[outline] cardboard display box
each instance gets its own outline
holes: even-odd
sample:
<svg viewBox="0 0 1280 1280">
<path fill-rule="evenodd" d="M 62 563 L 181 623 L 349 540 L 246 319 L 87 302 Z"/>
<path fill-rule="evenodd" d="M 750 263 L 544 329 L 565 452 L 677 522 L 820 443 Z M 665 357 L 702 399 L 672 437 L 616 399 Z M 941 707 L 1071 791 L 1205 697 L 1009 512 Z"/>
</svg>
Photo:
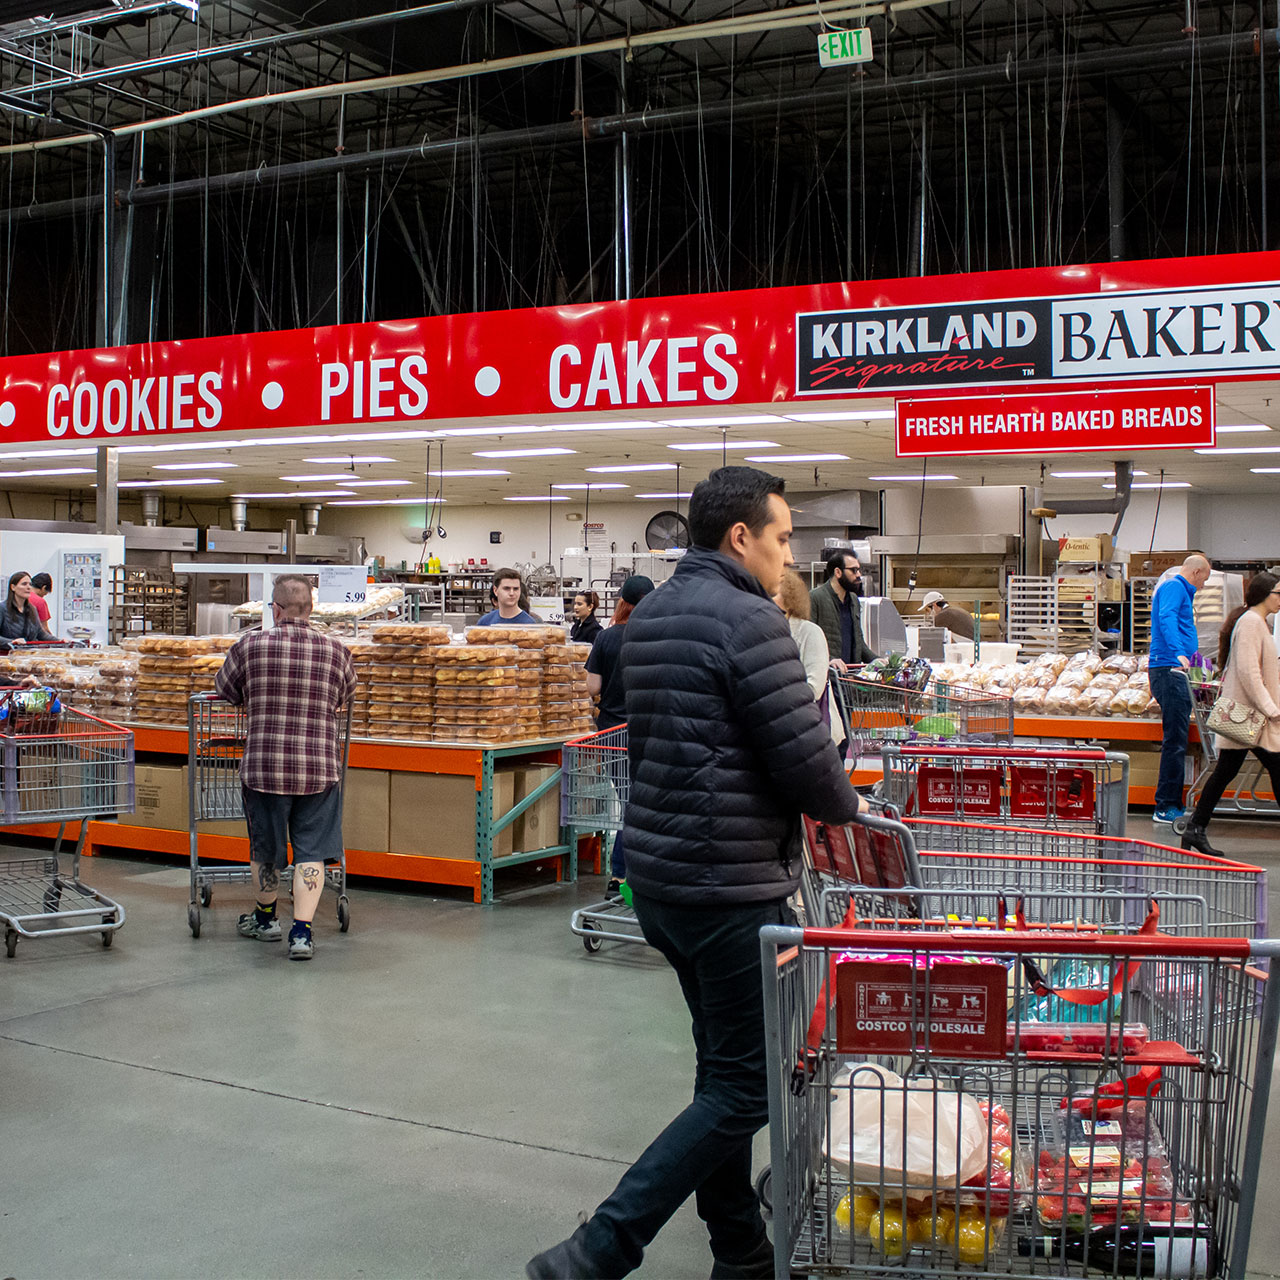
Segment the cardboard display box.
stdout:
<svg viewBox="0 0 1280 1280">
<path fill-rule="evenodd" d="M 1063 561 L 1108 563 L 1112 558 L 1114 549 L 1111 536 L 1105 533 L 1086 537 L 1063 537 L 1058 539 L 1058 560 Z"/>
<path fill-rule="evenodd" d="M 389 852 L 475 862 L 476 790 L 472 777 L 401 772 L 390 772 Z M 516 764 L 500 760 L 495 768 L 493 791 L 493 814 L 501 817 L 515 804 Z M 494 837 L 494 857 L 502 857 L 515 851 L 515 831 L 520 819 Z"/>
<path fill-rule="evenodd" d="M 389 851 L 390 775 L 387 771 L 349 768 L 346 775 L 343 803 L 343 840 L 345 848 L 377 852 Z"/>
<path fill-rule="evenodd" d="M 560 788 L 552 789 L 520 816 L 515 823 L 515 847 L 521 851 L 532 851 L 559 844 L 560 808 Z M 534 765 L 522 768 L 516 772 L 515 803 L 521 801 L 555 773 L 556 765 Z"/>
</svg>

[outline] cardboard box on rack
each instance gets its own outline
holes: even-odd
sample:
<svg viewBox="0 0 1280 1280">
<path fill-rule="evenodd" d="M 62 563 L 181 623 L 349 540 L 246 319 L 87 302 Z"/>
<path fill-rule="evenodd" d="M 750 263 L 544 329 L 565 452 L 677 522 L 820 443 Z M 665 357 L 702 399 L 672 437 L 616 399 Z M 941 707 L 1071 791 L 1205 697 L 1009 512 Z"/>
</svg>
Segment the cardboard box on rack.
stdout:
<svg viewBox="0 0 1280 1280">
<path fill-rule="evenodd" d="M 1058 560 L 1063 561 L 1108 563 L 1112 558 L 1114 550 L 1111 534 L 1101 533 L 1086 537 L 1059 537 L 1058 542 Z"/>
<path fill-rule="evenodd" d="M 475 783 L 471 777 L 403 772 L 389 773 L 389 853 L 410 854 L 475 862 L 476 796 Z M 517 764 L 513 761 L 499 761 L 493 776 L 493 814 L 500 817 L 514 807 Z M 516 820 L 494 838 L 494 858 L 514 853 Z"/>
<path fill-rule="evenodd" d="M 345 848 L 386 853 L 389 849 L 390 801 L 390 775 L 387 771 L 349 768 L 346 775 L 343 802 L 343 840 Z"/>
<path fill-rule="evenodd" d="M 558 844 L 560 833 L 560 787 L 554 787 L 516 820 L 515 846 L 518 851 L 532 851 Z M 515 791 L 515 803 L 524 799 L 557 771 L 557 765 L 529 765 L 516 772 Z"/>
<path fill-rule="evenodd" d="M 1155 552 L 1134 552 L 1129 555 L 1129 577 L 1142 577 L 1157 578 L 1170 569 L 1180 567 L 1189 555 L 1196 554 L 1190 550 Z"/>
</svg>

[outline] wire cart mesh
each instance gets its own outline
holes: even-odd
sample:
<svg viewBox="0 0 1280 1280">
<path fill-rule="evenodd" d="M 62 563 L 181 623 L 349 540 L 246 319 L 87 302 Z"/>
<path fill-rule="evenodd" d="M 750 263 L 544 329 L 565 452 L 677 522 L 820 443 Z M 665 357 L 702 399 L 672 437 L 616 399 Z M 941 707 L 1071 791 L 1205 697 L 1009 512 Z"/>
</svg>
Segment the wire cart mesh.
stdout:
<svg viewBox="0 0 1280 1280">
<path fill-rule="evenodd" d="M 919 690 L 864 680 L 855 673 L 832 672 L 833 684 L 852 753 L 856 758 L 878 751 L 887 745 L 909 743 L 1012 743 L 1014 726 L 1012 697 L 931 679 Z"/>
<path fill-rule="evenodd" d="M 878 928 L 761 931 L 770 1103 L 771 1186 L 777 1277 L 843 1275 L 1244 1277 L 1280 1009 L 1280 988 L 1265 979 L 1277 941 L 1081 932 L 1068 919 L 985 931 L 922 918 Z M 1072 1025 L 1043 1019 L 1044 990 L 1083 1001 L 1102 998 L 1102 1020 Z"/>
<path fill-rule="evenodd" d="M 615 835 L 622 830 L 629 791 L 629 768 L 627 750 L 627 728 L 624 724 L 565 742 L 562 751 L 562 824 L 570 829 L 573 841 L 581 834 L 598 833 Z M 624 898 L 604 900 L 573 911 L 569 929 L 581 939 L 588 954 L 597 952 L 604 941 L 645 944 L 643 935 L 633 910 Z"/>
<path fill-rule="evenodd" d="M 0 759 L 3 771 L 3 822 L 5 826 L 57 822 L 58 832 L 51 855 L 0 860 L 0 922 L 4 925 L 6 954 L 13 958 L 19 939 L 99 933 L 106 948 L 125 921 L 124 907 L 80 881 L 80 866 L 89 817 L 131 812 L 134 807 L 134 739 L 131 731 L 60 704 L 51 691 L 7 690 L 0 697 Z M 72 856 L 70 877 L 63 873 L 60 862 L 66 823 L 79 819 L 80 829 Z"/>
<path fill-rule="evenodd" d="M 200 821 L 241 820 L 244 816 L 239 767 L 249 731 L 246 708 L 231 704 L 214 693 L 193 694 L 188 703 L 189 754 L 188 759 L 190 887 L 188 923 L 194 938 L 201 936 L 201 909 L 211 907 L 214 884 L 248 884 L 252 872 L 247 866 L 213 866 L 200 862 L 197 825 Z M 348 932 L 350 920 L 344 849 L 340 862 L 325 867 L 326 884 L 337 893 L 337 914 L 340 931 Z M 344 787 L 350 741 L 351 713 L 349 705 L 336 713 L 334 729 L 341 741 L 342 775 L 338 786 Z M 292 881 L 292 866 L 281 873 L 281 881 Z"/>
<path fill-rule="evenodd" d="M 1097 749 L 1035 748 L 907 744 L 886 745 L 881 751 L 883 771 L 882 796 L 904 815 L 985 822 L 1124 835 L 1128 810 L 1129 756 Z"/>
</svg>

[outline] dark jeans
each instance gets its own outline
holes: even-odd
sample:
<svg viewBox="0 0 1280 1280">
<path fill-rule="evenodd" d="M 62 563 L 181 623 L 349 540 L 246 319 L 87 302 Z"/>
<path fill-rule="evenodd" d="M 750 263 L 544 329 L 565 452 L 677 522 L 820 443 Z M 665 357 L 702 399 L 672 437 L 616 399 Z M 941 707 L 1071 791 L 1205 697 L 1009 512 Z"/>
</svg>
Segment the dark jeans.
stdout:
<svg viewBox="0 0 1280 1280">
<path fill-rule="evenodd" d="M 1186 753 L 1191 713 L 1191 694 L 1187 678 L 1180 668 L 1149 668 L 1148 675 L 1151 694 L 1161 706 L 1163 733 L 1159 773 L 1154 803 L 1157 809 L 1172 806 L 1180 807 L 1182 803 Z"/>
<path fill-rule="evenodd" d="M 662 953 L 675 970 L 691 1014 L 697 1061 L 693 1100 L 647 1148 L 576 1237 L 592 1263 L 592 1275 L 620 1278 L 640 1265 L 645 1247 L 692 1193 L 699 1215 L 707 1224 L 713 1256 L 730 1262 L 744 1257 L 764 1240 L 765 1230 L 751 1176 L 753 1135 L 769 1121 L 759 929 L 784 920 L 785 905 L 777 902 L 726 907 L 678 906 L 634 895 L 635 910 L 647 941 Z"/>
<path fill-rule="evenodd" d="M 1268 751 L 1264 749 L 1240 747 L 1220 750 L 1217 764 L 1214 771 L 1207 781 L 1192 816 L 1192 825 L 1203 828 L 1207 826 L 1217 805 L 1229 784 L 1234 780 L 1250 751 L 1262 762 L 1270 777 L 1273 794 L 1280 800 L 1280 753 Z"/>
<path fill-rule="evenodd" d="M 610 861 L 609 870 L 611 878 L 622 880 L 626 879 L 626 867 L 624 843 L 622 830 L 618 830 L 614 837 L 610 853 Z"/>
</svg>

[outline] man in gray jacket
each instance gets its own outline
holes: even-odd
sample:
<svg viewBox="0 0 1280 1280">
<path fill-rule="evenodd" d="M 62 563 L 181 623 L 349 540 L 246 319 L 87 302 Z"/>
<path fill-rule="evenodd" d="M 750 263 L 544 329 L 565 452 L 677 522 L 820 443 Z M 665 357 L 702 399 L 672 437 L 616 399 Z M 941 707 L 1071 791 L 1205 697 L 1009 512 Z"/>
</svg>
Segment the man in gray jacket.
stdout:
<svg viewBox="0 0 1280 1280">
<path fill-rule="evenodd" d="M 859 560 L 850 550 L 835 550 L 826 559 L 825 582 L 810 593 L 811 620 L 820 626 L 826 636 L 832 661 L 843 666 L 863 664 L 878 657 L 865 641 L 861 628 L 859 596 L 862 590 L 862 576 Z"/>
</svg>

